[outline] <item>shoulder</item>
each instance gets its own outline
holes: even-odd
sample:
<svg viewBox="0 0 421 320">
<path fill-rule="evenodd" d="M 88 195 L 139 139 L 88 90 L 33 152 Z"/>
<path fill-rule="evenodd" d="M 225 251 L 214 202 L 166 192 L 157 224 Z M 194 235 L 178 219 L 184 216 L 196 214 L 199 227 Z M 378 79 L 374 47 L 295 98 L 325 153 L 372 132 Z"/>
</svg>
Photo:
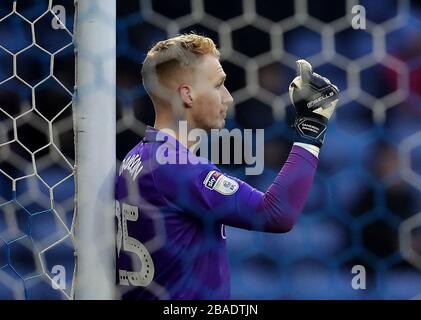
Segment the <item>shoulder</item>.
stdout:
<svg viewBox="0 0 421 320">
<path fill-rule="evenodd" d="M 194 156 L 194 158 L 190 152 L 183 151 L 175 153 L 169 153 L 168 156 L 161 153 L 157 153 L 157 159 L 154 160 L 154 166 L 153 175 L 155 179 L 169 183 L 175 180 L 179 182 L 188 182 L 192 180 L 204 180 L 207 175 L 212 171 L 219 172 L 219 169 L 212 163 L 206 159 Z"/>
</svg>

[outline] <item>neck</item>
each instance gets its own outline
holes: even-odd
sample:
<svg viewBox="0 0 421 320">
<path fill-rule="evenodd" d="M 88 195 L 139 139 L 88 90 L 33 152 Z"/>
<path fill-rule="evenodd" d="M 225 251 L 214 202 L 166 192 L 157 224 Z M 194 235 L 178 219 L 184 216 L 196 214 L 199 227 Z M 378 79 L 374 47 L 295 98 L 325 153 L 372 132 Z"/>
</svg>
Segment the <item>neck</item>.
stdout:
<svg viewBox="0 0 421 320">
<path fill-rule="evenodd" d="M 189 120 L 183 119 L 177 119 L 173 114 L 167 113 L 157 113 L 155 122 L 154 127 L 157 129 L 162 131 L 176 139 L 180 142 L 184 144 L 189 150 L 195 143 L 195 141 L 188 141 L 188 134 L 191 128 Z M 181 121 L 185 121 L 188 125 L 182 123 Z"/>
</svg>

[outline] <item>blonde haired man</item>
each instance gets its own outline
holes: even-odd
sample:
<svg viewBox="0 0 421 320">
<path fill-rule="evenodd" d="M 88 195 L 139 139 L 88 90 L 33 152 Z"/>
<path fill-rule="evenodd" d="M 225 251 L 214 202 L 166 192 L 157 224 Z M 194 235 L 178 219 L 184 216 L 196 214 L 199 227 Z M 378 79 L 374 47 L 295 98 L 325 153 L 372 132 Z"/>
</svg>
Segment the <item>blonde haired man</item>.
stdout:
<svg viewBox="0 0 421 320">
<path fill-rule="evenodd" d="M 117 277 L 124 299 L 228 299 L 230 295 L 230 277 L 226 246 L 225 225 L 250 230 L 282 233 L 291 230 L 307 199 L 317 166 L 319 149 L 323 143 L 327 122 L 335 108 L 338 98 L 338 89 L 326 79 L 312 72 L 310 64 L 302 59 L 297 62 L 301 75 L 294 79 L 290 87 L 290 96 L 296 109 L 296 140 L 284 165 L 270 187 L 263 193 L 238 179 L 224 174 L 211 162 L 205 159 L 191 163 L 160 164 L 159 159 L 170 154 L 177 158 L 200 158 L 190 152 L 188 145 L 183 145 L 178 126 L 179 121 L 186 121 L 189 129 L 220 129 L 224 127 L 227 111 L 233 100 L 224 83 L 226 75 L 219 61 L 219 52 L 211 39 L 196 34 L 188 34 L 157 42 L 148 53 L 142 68 L 143 83 L 155 107 L 156 119 L 154 127 L 148 127 L 144 139 L 127 154 L 120 169 L 116 184 L 117 216 L 119 228 L 118 240 Z"/>
</svg>

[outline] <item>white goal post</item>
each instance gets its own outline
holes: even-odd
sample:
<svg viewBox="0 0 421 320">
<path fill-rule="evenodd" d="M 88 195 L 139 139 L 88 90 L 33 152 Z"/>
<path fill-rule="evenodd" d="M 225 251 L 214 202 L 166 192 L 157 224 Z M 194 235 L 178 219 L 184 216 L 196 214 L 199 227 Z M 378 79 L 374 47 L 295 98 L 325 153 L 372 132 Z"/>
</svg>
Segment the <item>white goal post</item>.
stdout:
<svg viewBox="0 0 421 320">
<path fill-rule="evenodd" d="M 76 15 L 75 32 L 76 72 L 76 84 L 74 104 L 74 119 L 76 154 L 76 207 L 77 217 L 75 231 L 75 246 L 77 258 L 77 269 L 75 281 L 75 299 L 115 299 L 114 288 L 115 273 L 114 268 L 115 237 L 114 226 L 114 180 L 116 161 L 115 143 L 116 139 L 116 28 L 116 5 L 115 0 L 75 0 Z"/>
</svg>

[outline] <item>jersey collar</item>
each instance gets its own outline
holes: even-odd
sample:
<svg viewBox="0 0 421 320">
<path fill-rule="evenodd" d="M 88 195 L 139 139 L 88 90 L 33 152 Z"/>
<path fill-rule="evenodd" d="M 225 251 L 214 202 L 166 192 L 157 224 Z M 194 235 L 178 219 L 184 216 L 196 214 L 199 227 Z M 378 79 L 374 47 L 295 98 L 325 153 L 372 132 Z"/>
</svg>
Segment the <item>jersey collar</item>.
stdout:
<svg viewBox="0 0 421 320">
<path fill-rule="evenodd" d="M 147 126 L 145 133 L 145 138 L 144 136 L 143 142 L 147 143 L 148 142 L 153 142 L 166 143 L 173 146 L 178 150 L 184 149 L 188 149 L 183 144 L 172 136 L 160 130 L 150 126 Z"/>
</svg>

